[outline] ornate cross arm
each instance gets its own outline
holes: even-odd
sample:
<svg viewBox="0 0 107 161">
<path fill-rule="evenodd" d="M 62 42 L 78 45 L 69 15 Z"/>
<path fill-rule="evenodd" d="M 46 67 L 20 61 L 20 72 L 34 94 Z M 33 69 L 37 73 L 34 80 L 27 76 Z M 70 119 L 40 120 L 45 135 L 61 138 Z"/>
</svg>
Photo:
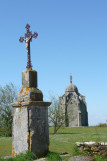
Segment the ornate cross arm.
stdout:
<svg viewBox="0 0 107 161">
<path fill-rule="evenodd" d="M 28 23 L 25 28 L 26 28 L 27 32 L 26 34 L 25 32 L 25 37 L 20 37 L 19 41 L 21 42 L 25 41 L 26 45 L 26 46 L 28 57 L 27 67 L 25 68 L 30 69 L 32 70 L 31 60 L 30 53 L 30 42 L 32 42 L 32 38 L 37 38 L 38 34 L 39 33 L 35 32 L 32 34 L 32 32 L 28 29 L 30 29 L 30 25 Z"/>
</svg>

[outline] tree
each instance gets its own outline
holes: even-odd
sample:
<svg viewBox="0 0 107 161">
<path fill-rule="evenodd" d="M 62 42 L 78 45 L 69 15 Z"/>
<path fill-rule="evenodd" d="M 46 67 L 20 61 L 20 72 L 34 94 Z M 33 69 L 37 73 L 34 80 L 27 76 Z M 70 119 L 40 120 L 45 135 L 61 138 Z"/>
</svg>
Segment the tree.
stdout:
<svg viewBox="0 0 107 161">
<path fill-rule="evenodd" d="M 59 102 L 57 98 L 55 96 L 51 96 L 51 101 L 52 103 L 50 107 L 49 108 L 48 114 L 49 124 L 53 126 L 54 128 L 54 134 L 57 133 L 58 129 L 62 127 L 65 123 L 65 115 L 61 106 L 59 106 Z"/>
<path fill-rule="evenodd" d="M 11 103 L 17 100 L 17 89 L 13 83 L 10 83 L 4 86 L 5 87 L 0 86 L 0 133 L 3 135 L 7 136 L 11 136 L 12 134 L 12 108 Z"/>
</svg>

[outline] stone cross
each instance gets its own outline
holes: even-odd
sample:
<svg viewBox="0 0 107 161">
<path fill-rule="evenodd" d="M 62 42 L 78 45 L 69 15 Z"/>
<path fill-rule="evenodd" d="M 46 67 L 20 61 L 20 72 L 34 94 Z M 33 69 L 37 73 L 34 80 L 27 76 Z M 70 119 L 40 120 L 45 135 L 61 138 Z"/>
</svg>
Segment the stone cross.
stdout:
<svg viewBox="0 0 107 161">
<path fill-rule="evenodd" d="M 32 42 L 32 38 L 37 38 L 38 34 L 39 33 L 35 32 L 34 33 L 33 35 L 32 32 L 28 29 L 30 29 L 30 25 L 28 23 L 25 28 L 26 28 L 27 32 L 26 34 L 25 32 L 25 37 L 20 37 L 19 41 L 21 42 L 25 41 L 26 45 L 27 52 L 28 58 L 27 66 L 25 67 L 29 70 L 32 70 L 32 67 L 30 53 L 30 42 Z"/>
</svg>

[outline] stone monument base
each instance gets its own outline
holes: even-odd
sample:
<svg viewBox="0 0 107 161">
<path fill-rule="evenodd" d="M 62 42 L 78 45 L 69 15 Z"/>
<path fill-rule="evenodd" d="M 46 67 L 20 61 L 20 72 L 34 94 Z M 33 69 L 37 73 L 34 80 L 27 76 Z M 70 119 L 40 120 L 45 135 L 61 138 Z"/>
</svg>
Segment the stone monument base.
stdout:
<svg viewBox="0 0 107 161">
<path fill-rule="evenodd" d="M 48 107 L 51 103 L 50 102 L 38 101 L 27 101 L 23 102 L 20 102 L 12 103 L 13 109 L 13 129 L 12 148 L 12 157 L 21 153 L 25 153 L 28 150 L 32 151 L 34 153 L 38 156 L 42 156 L 46 154 L 48 151 L 49 142 L 49 138 L 48 119 Z"/>
</svg>

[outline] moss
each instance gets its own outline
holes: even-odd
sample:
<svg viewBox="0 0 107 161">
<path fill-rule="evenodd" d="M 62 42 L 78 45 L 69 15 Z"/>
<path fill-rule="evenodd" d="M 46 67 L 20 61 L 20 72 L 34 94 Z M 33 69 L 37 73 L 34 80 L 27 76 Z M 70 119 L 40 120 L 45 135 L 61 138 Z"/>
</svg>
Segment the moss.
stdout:
<svg viewBox="0 0 107 161">
<path fill-rule="evenodd" d="M 26 91 L 29 91 L 30 93 L 30 88 L 28 87 L 26 87 Z"/>
<path fill-rule="evenodd" d="M 28 73 L 29 70 L 26 70 L 25 73 Z"/>
<path fill-rule="evenodd" d="M 20 90 L 19 95 L 23 93 L 23 89 L 21 89 L 21 92 Z"/>
<path fill-rule="evenodd" d="M 28 95 L 30 91 L 30 89 L 31 88 L 27 87 L 22 89 L 21 90 L 19 93 L 19 95 L 24 94 L 24 95 Z"/>
</svg>

